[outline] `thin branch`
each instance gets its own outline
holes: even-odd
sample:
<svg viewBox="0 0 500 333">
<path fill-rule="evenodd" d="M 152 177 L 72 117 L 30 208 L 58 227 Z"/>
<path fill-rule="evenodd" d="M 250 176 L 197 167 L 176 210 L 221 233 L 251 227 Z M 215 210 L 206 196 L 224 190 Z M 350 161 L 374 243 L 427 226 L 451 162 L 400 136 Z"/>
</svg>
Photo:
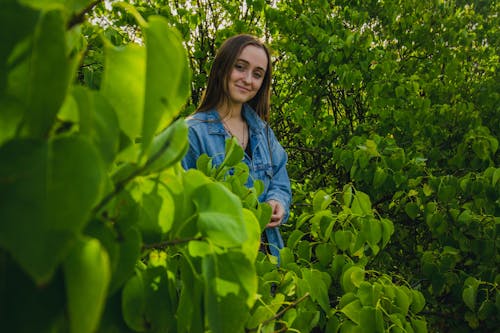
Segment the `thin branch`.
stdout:
<svg viewBox="0 0 500 333">
<path fill-rule="evenodd" d="M 68 29 L 70 29 L 79 24 L 83 22 L 84 20 L 85 15 L 91 11 L 98 4 L 104 1 L 102 0 L 95 0 L 92 2 L 80 12 L 73 15 L 68 22 Z"/>
<path fill-rule="evenodd" d="M 285 308 L 270 318 L 261 323 L 262 326 L 264 326 L 279 318 L 285 314 L 290 309 L 295 307 L 300 303 L 310 296 L 309 292 L 306 292 L 303 296 L 294 302 L 290 304 Z M 260 325 L 258 326 L 250 329 L 246 329 L 246 332 L 251 332 L 256 331 L 259 329 Z"/>
<path fill-rule="evenodd" d="M 312 153 L 324 155 L 326 152 L 321 150 L 308 148 L 304 147 L 292 146 L 284 146 L 282 147 L 286 150 L 295 150 Z"/>
<path fill-rule="evenodd" d="M 190 242 L 191 241 L 199 241 L 203 240 L 203 237 L 199 236 L 201 237 L 194 237 L 182 239 L 177 239 L 166 241 L 156 243 L 148 244 L 144 244 L 142 248 L 143 250 L 150 249 L 163 249 L 170 246 L 173 246 L 181 244 Z"/>
</svg>

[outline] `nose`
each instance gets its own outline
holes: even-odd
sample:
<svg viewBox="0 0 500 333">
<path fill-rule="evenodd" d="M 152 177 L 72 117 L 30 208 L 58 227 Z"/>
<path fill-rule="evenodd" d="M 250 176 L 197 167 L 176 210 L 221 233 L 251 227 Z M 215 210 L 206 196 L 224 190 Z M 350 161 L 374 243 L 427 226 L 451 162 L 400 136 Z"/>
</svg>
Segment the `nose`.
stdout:
<svg viewBox="0 0 500 333">
<path fill-rule="evenodd" d="M 249 71 L 245 71 L 243 75 L 243 82 L 247 84 L 251 84 L 252 80 L 252 73 Z"/>
</svg>

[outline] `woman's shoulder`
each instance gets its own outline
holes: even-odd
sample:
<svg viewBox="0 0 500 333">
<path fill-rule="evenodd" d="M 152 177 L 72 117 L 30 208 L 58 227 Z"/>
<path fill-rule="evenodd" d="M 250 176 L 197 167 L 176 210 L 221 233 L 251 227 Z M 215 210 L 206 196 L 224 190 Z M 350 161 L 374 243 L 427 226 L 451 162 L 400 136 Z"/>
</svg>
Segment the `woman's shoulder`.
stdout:
<svg viewBox="0 0 500 333">
<path fill-rule="evenodd" d="M 208 110 L 210 111 L 196 112 L 186 117 L 185 119 L 188 124 L 188 126 L 195 126 L 200 124 L 204 124 L 210 122 L 214 122 L 218 120 L 218 115 L 216 111 L 214 110 Z"/>
<path fill-rule="evenodd" d="M 210 111 L 197 112 L 187 117 L 186 120 L 190 132 L 200 133 L 197 135 L 216 134 L 224 134 L 224 128 L 221 123 L 220 118 L 216 110 L 208 110 Z"/>
</svg>

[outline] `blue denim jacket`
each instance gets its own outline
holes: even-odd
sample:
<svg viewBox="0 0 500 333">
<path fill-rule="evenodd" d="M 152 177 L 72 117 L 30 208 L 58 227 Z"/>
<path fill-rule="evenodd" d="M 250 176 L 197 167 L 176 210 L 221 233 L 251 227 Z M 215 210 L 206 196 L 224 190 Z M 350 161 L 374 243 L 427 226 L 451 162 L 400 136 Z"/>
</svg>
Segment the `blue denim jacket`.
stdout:
<svg viewBox="0 0 500 333">
<path fill-rule="evenodd" d="M 244 104 L 242 116 L 246 119 L 249 129 L 249 143 L 252 150 L 251 158 L 246 152 L 243 161 L 249 166 L 250 176 L 246 185 L 252 187 L 254 179 L 262 180 L 264 184 L 264 191 L 259 197 L 259 202 L 265 202 L 271 199 L 279 201 L 285 209 L 283 223 L 288 220 L 291 201 L 291 191 L 290 182 L 286 168 L 287 154 L 276 138 L 274 133 L 267 125 L 253 110 L 250 106 Z M 187 119 L 189 130 L 188 136 L 190 145 L 188 152 L 182 161 L 183 169 L 196 168 L 197 158 L 204 153 L 212 157 L 214 166 L 220 165 L 225 156 L 225 141 L 231 135 L 225 130 L 217 111 L 214 109 L 209 111 L 196 113 Z M 279 250 L 285 246 L 278 227 L 265 229 L 271 254 L 279 258 Z"/>
</svg>

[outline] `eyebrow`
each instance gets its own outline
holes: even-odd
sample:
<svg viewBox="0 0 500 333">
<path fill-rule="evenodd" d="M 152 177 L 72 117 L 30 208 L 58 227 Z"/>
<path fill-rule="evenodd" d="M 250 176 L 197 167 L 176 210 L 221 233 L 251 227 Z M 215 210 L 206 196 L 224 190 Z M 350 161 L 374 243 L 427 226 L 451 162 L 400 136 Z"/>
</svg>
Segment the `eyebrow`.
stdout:
<svg viewBox="0 0 500 333">
<path fill-rule="evenodd" d="M 235 60 L 237 61 L 236 62 L 240 61 L 241 62 L 245 62 L 243 63 L 248 64 L 250 63 L 246 60 L 239 58 Z M 257 66 L 257 70 L 258 69 L 264 72 L 265 73 L 266 71 L 267 70 L 259 66 Z"/>
</svg>

